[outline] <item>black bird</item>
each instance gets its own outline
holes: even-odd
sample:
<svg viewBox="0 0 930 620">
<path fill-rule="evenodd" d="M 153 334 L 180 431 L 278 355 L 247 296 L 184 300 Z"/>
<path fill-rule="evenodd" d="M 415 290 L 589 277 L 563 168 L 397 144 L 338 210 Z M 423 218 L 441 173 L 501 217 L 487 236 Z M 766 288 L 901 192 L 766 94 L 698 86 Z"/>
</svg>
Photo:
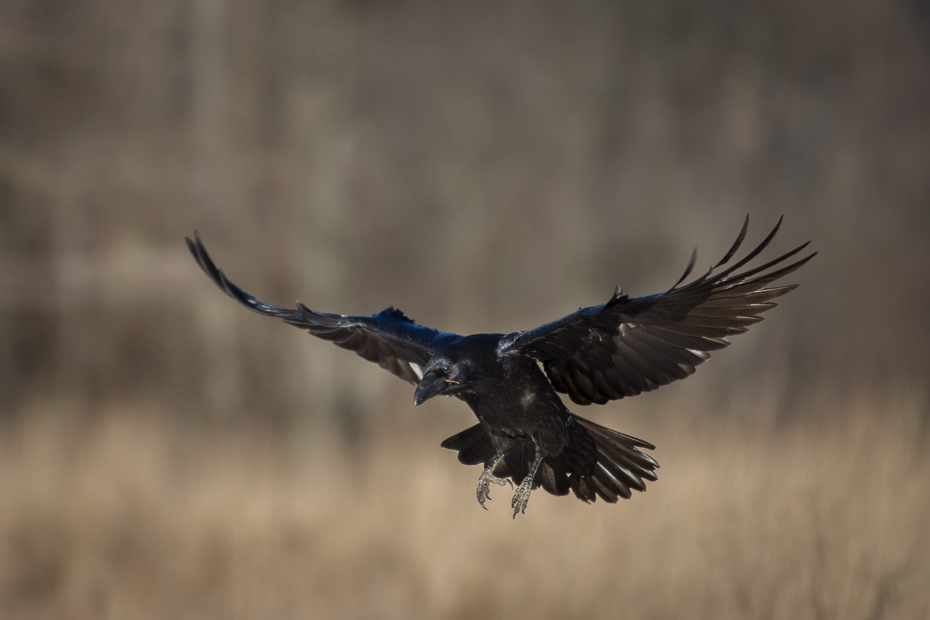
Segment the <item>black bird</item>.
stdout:
<svg viewBox="0 0 930 620">
<path fill-rule="evenodd" d="M 774 281 L 802 267 L 816 252 L 785 266 L 785 262 L 803 250 L 809 242 L 759 267 L 738 271 L 767 247 L 781 226 L 781 220 L 759 246 L 731 267 L 718 272 L 737 252 L 747 233 L 748 216 L 732 248 L 706 274 L 680 287 L 692 270 L 697 256 L 695 250 L 683 276 L 667 292 L 635 298 L 624 295 L 619 287 L 606 303 L 582 309 L 535 329 L 507 334 L 480 334 L 462 336 L 420 326 L 392 306 L 373 316 L 349 316 L 316 312 L 297 302 L 297 309 L 280 308 L 260 302 L 228 280 L 212 261 L 197 235 L 186 243 L 202 269 L 226 294 L 255 312 L 280 319 L 353 352 L 417 386 L 414 395 L 414 406 L 440 394 L 459 397 L 471 407 L 480 423 L 445 440 L 441 447 L 457 450 L 460 463 L 485 465 L 477 486 L 477 500 L 484 509 L 490 484 L 518 484 L 512 500 L 513 516 L 525 510 L 531 491 L 540 486 L 553 495 L 567 495 L 570 490 L 580 499 L 593 503 L 598 496 L 611 503 L 646 489 L 644 480 L 656 481 L 657 461 L 637 448 L 655 449 L 650 443 L 603 427 L 569 412 L 556 392 L 565 393 L 578 405 L 600 404 L 649 391 L 688 376 L 715 351 L 731 344 L 726 337 L 745 332 L 749 326 L 762 320 L 758 315 L 776 306 L 770 301 L 794 289 L 797 284 L 768 288 Z"/>
</svg>

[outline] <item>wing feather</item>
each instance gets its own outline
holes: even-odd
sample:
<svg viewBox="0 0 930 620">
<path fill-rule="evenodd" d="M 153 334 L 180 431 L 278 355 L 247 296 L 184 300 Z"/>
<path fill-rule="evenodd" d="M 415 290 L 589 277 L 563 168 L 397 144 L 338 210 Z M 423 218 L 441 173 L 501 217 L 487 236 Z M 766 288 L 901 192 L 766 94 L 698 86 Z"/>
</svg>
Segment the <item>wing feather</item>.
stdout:
<svg viewBox="0 0 930 620">
<path fill-rule="evenodd" d="M 795 289 L 797 284 L 767 288 L 770 284 L 802 267 L 817 253 L 785 264 L 807 247 L 806 243 L 759 266 L 740 272 L 742 268 L 769 246 L 781 226 L 782 218 L 763 241 L 744 257 L 723 271 L 717 271 L 735 256 L 746 236 L 748 228 L 748 216 L 736 240 L 724 257 L 707 272 L 688 284 L 680 285 L 691 272 L 695 261 L 693 253 L 683 277 L 665 293 L 636 298 L 623 295 L 619 287 L 606 304 L 585 308 L 533 330 L 508 335 L 502 342 L 501 353 L 529 355 L 541 363 L 553 387 L 580 404 L 605 403 L 609 400 L 635 395 L 687 377 L 715 351 L 730 345 L 727 337 L 746 332 L 751 325 L 762 321 L 761 314 L 775 307 L 773 300 Z"/>
<path fill-rule="evenodd" d="M 422 369 L 433 355 L 438 346 L 459 336 L 417 325 L 400 311 L 390 307 L 373 316 L 348 316 L 317 312 L 297 301 L 297 309 L 280 308 L 259 301 L 228 280 L 223 272 L 216 267 L 195 231 L 194 240 L 185 239 L 190 251 L 202 269 L 223 292 L 249 309 L 262 315 L 276 317 L 291 325 L 301 328 L 322 339 L 331 341 L 339 347 L 353 351 L 364 359 L 373 362 L 410 383 L 417 384 L 422 374 Z"/>
</svg>

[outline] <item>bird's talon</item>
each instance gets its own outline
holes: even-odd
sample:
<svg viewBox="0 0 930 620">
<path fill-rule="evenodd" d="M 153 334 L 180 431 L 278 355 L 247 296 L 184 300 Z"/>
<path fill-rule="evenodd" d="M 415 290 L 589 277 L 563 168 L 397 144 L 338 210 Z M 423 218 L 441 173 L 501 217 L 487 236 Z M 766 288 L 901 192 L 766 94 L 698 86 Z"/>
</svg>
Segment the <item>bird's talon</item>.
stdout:
<svg viewBox="0 0 930 620">
<path fill-rule="evenodd" d="M 496 477 L 492 473 L 496 465 L 500 460 L 501 456 L 498 460 L 486 468 L 479 477 L 476 495 L 479 503 L 485 510 L 489 510 L 485 505 L 485 500 L 491 500 L 489 489 L 489 485 L 492 481 L 495 485 L 503 486 L 507 483 L 513 484 L 509 479 Z"/>
<path fill-rule="evenodd" d="M 532 477 L 527 476 L 520 484 L 517 488 L 512 500 L 511 506 L 514 510 L 513 514 L 513 518 L 515 518 L 517 514 L 525 514 L 525 512 L 532 489 Z"/>
</svg>

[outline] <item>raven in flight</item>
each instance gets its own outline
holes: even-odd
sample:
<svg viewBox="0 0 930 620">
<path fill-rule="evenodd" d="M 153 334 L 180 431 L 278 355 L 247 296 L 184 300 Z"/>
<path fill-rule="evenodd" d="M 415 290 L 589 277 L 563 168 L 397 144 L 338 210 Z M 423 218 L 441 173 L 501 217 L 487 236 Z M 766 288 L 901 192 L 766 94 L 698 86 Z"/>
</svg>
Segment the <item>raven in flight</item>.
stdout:
<svg viewBox="0 0 930 620">
<path fill-rule="evenodd" d="M 768 286 L 807 263 L 816 253 L 786 265 L 787 260 L 802 251 L 809 242 L 763 265 L 738 271 L 767 247 L 781 226 L 781 219 L 758 247 L 729 268 L 719 271 L 738 251 L 748 229 L 748 218 L 728 253 L 704 275 L 682 286 L 695 264 L 696 250 L 681 278 L 666 292 L 631 299 L 618 288 L 606 303 L 586 308 L 529 331 L 462 336 L 420 326 L 392 306 L 373 316 L 350 316 L 317 312 L 297 301 L 297 309 L 280 308 L 260 302 L 228 280 L 212 261 L 197 234 L 186 244 L 203 270 L 227 295 L 259 314 L 275 317 L 353 352 L 415 385 L 414 406 L 440 394 L 459 397 L 470 406 L 480 423 L 445 440 L 441 446 L 457 451 L 462 464 L 484 464 L 476 489 L 478 503 L 485 509 L 490 483 L 518 485 L 512 500 L 513 516 L 525 511 L 531 491 L 539 486 L 556 496 L 572 493 L 588 503 L 599 497 L 611 503 L 646 489 L 644 480 L 656 481 L 657 461 L 637 448 L 654 449 L 649 443 L 604 427 L 569 412 L 556 392 L 565 393 L 578 405 L 599 404 L 648 391 L 688 376 L 715 351 L 731 344 L 726 337 L 745 332 L 748 326 L 762 320 L 758 315 L 776 306 L 770 301 L 793 290 L 798 285 Z"/>
</svg>

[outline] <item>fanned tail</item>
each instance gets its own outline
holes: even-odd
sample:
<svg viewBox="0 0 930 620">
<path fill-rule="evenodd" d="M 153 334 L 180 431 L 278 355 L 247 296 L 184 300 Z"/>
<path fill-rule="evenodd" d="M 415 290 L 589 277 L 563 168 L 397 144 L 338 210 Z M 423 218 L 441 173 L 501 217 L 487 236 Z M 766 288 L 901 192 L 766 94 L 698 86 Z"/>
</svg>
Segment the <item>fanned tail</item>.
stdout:
<svg viewBox="0 0 930 620">
<path fill-rule="evenodd" d="M 558 456 L 545 458 L 539 468 L 534 479 L 534 488 L 541 487 L 553 495 L 567 495 L 571 489 L 578 498 L 593 503 L 599 497 L 613 504 L 620 498 L 631 498 L 631 490 L 646 491 L 645 481 L 656 481 L 659 464 L 650 456 L 640 451 L 639 448 L 654 449 L 652 444 L 602 426 L 570 413 L 570 443 Z M 462 464 L 488 466 L 495 460 L 496 451 L 485 429 L 478 424 L 446 439 L 440 446 L 458 451 L 458 459 Z M 510 477 L 516 485 L 525 478 L 535 457 L 535 446 L 531 440 L 517 442 L 492 473 L 501 478 Z"/>
<path fill-rule="evenodd" d="M 631 498 L 631 490 L 646 491 L 645 481 L 658 481 L 655 470 L 659 468 L 657 461 L 637 448 L 656 449 L 652 444 L 628 435 L 613 430 L 572 414 L 572 418 L 593 440 L 596 450 L 596 464 L 593 473 L 572 478 L 572 489 L 581 500 L 593 502 L 598 495 L 607 502 L 614 503 L 621 497 L 627 499 Z"/>
</svg>

